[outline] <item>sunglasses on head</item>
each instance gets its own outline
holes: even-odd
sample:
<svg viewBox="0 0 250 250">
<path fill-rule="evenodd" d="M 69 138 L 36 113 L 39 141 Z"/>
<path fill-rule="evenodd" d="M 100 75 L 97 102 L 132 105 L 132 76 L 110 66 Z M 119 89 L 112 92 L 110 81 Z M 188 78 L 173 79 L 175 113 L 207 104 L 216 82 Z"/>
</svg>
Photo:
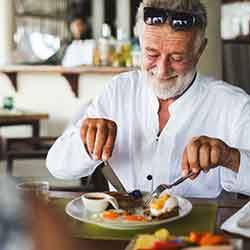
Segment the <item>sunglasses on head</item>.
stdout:
<svg viewBox="0 0 250 250">
<path fill-rule="evenodd" d="M 201 25 L 201 21 L 199 17 L 190 13 L 184 12 L 179 12 L 160 8 L 148 7 L 144 7 L 144 20 L 145 24 L 150 25 L 157 25 L 167 23 L 175 30 L 187 30 L 191 28 L 196 25 Z"/>
</svg>

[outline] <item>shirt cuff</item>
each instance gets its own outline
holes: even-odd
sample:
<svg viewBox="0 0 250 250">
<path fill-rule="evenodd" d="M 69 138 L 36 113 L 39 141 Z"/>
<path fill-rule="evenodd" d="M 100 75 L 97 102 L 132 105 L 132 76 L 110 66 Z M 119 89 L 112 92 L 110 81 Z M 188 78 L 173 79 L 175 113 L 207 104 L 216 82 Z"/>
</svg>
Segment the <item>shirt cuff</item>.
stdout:
<svg viewBox="0 0 250 250">
<path fill-rule="evenodd" d="M 237 188 L 241 194 L 242 193 L 245 194 L 250 195 L 250 180 L 249 182 L 250 176 L 250 151 L 248 150 L 239 150 L 240 152 L 240 166 L 239 171 L 237 175 Z"/>
</svg>

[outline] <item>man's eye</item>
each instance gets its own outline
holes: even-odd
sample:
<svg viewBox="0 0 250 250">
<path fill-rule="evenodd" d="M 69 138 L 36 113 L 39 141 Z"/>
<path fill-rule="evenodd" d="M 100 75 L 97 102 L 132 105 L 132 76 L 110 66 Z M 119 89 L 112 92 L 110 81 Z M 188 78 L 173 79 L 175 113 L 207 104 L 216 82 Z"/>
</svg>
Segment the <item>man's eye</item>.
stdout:
<svg viewBox="0 0 250 250">
<path fill-rule="evenodd" d="M 181 55 L 172 55 L 171 58 L 172 61 L 176 62 L 180 62 L 185 60 L 185 58 Z"/>
<path fill-rule="evenodd" d="M 159 56 L 155 54 L 148 54 L 148 57 L 153 58 L 157 58 Z"/>
</svg>

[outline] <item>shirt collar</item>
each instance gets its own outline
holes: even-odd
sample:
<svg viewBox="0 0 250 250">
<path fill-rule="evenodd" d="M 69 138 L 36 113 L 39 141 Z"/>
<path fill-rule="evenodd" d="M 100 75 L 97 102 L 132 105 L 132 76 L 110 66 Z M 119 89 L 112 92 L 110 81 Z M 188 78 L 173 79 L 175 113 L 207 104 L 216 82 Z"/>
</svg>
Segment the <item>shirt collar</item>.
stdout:
<svg viewBox="0 0 250 250">
<path fill-rule="evenodd" d="M 174 97 L 174 101 L 169 107 L 169 111 L 171 115 L 179 106 L 182 106 L 182 104 L 188 102 L 186 101 L 191 101 L 192 103 L 196 99 L 191 97 L 197 96 L 199 95 L 197 95 L 199 91 L 199 86 L 198 81 L 199 83 L 200 74 L 197 72 L 196 72 L 191 83 L 181 95 Z M 145 79 L 144 79 L 142 71 L 141 72 L 141 82 L 143 86 L 141 87 L 147 87 L 149 100 L 148 101 L 151 106 L 151 108 L 153 108 L 154 113 L 157 113 L 159 109 L 159 101 L 157 97 L 153 92 L 151 88 L 145 83 Z"/>
<path fill-rule="evenodd" d="M 189 86 L 184 92 L 181 96 L 180 96 L 170 105 L 169 110 L 171 114 L 175 112 L 176 110 L 180 108 L 183 109 L 189 109 L 190 105 L 192 107 L 193 104 L 197 102 L 200 95 L 200 84 L 199 86 L 200 77 L 201 77 L 199 73 L 196 73 L 194 78 L 192 82 Z"/>
</svg>

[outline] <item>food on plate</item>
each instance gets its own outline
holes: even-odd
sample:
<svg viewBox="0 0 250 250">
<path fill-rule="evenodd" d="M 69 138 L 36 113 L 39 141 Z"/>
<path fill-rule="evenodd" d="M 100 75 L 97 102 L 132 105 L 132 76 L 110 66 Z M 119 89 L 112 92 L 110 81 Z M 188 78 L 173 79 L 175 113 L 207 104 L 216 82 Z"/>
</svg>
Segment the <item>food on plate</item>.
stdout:
<svg viewBox="0 0 250 250">
<path fill-rule="evenodd" d="M 139 190 L 136 190 L 128 194 L 126 193 L 109 192 L 109 195 L 113 196 L 117 201 L 119 205 L 119 209 L 114 209 L 109 206 L 106 210 L 99 214 L 100 218 L 106 221 L 120 223 L 118 222 L 133 223 L 148 222 L 160 220 L 165 219 L 172 217 L 178 216 L 179 212 L 178 199 L 175 197 L 168 194 L 163 194 L 158 198 L 154 198 L 150 203 L 149 207 L 143 207 L 143 198 Z"/>
<path fill-rule="evenodd" d="M 138 207 L 142 206 L 143 202 L 142 195 L 139 195 L 142 193 L 138 190 L 134 190 L 134 191 L 128 194 L 129 193 L 113 192 L 109 192 L 108 194 L 112 196 L 116 199 L 118 203 L 120 208 L 123 209 L 129 209 Z"/>
<path fill-rule="evenodd" d="M 131 214 L 127 215 L 123 217 L 123 221 L 126 221 L 131 222 L 129 221 L 136 222 L 142 222 L 147 220 L 147 218 L 143 215 L 133 214 L 129 215 Z"/>
<path fill-rule="evenodd" d="M 140 222 L 144 222 L 148 221 L 148 218 L 142 214 L 134 214 L 125 210 L 117 210 L 111 209 L 113 210 L 108 210 L 101 213 L 100 212 L 100 216 L 103 220 L 111 222 L 122 222 L 131 223 Z"/>
<path fill-rule="evenodd" d="M 152 234 L 144 234 L 137 237 L 135 241 L 129 249 L 132 250 L 181 250 L 179 249 L 186 250 L 192 250 L 192 249 L 196 250 L 200 249 L 201 250 L 233 250 L 233 247 L 229 244 L 229 240 L 225 236 L 212 234 L 213 233 L 201 232 L 191 232 L 189 236 L 185 237 L 179 237 L 171 235 L 167 229 L 161 229 Z"/>
<path fill-rule="evenodd" d="M 102 212 L 100 216 L 101 216 L 101 218 L 108 220 L 115 220 L 123 216 L 127 216 L 129 214 L 126 211 L 122 210 L 110 210 Z"/>
<path fill-rule="evenodd" d="M 216 235 L 209 233 L 191 232 L 189 236 L 190 241 L 194 242 L 194 243 L 202 246 L 211 245 L 219 245 L 226 244 L 228 243 L 228 239 L 221 235 Z"/>
<path fill-rule="evenodd" d="M 149 203 L 150 214 L 153 218 L 164 219 L 172 217 L 178 216 L 179 212 L 179 209 L 178 202 L 177 198 L 171 195 L 167 194 L 161 194 L 159 198 L 155 198 Z"/>
<path fill-rule="evenodd" d="M 142 198 L 143 196 L 142 192 L 140 190 L 136 189 L 137 190 L 133 190 L 133 191 L 128 194 L 136 199 Z"/>
</svg>

